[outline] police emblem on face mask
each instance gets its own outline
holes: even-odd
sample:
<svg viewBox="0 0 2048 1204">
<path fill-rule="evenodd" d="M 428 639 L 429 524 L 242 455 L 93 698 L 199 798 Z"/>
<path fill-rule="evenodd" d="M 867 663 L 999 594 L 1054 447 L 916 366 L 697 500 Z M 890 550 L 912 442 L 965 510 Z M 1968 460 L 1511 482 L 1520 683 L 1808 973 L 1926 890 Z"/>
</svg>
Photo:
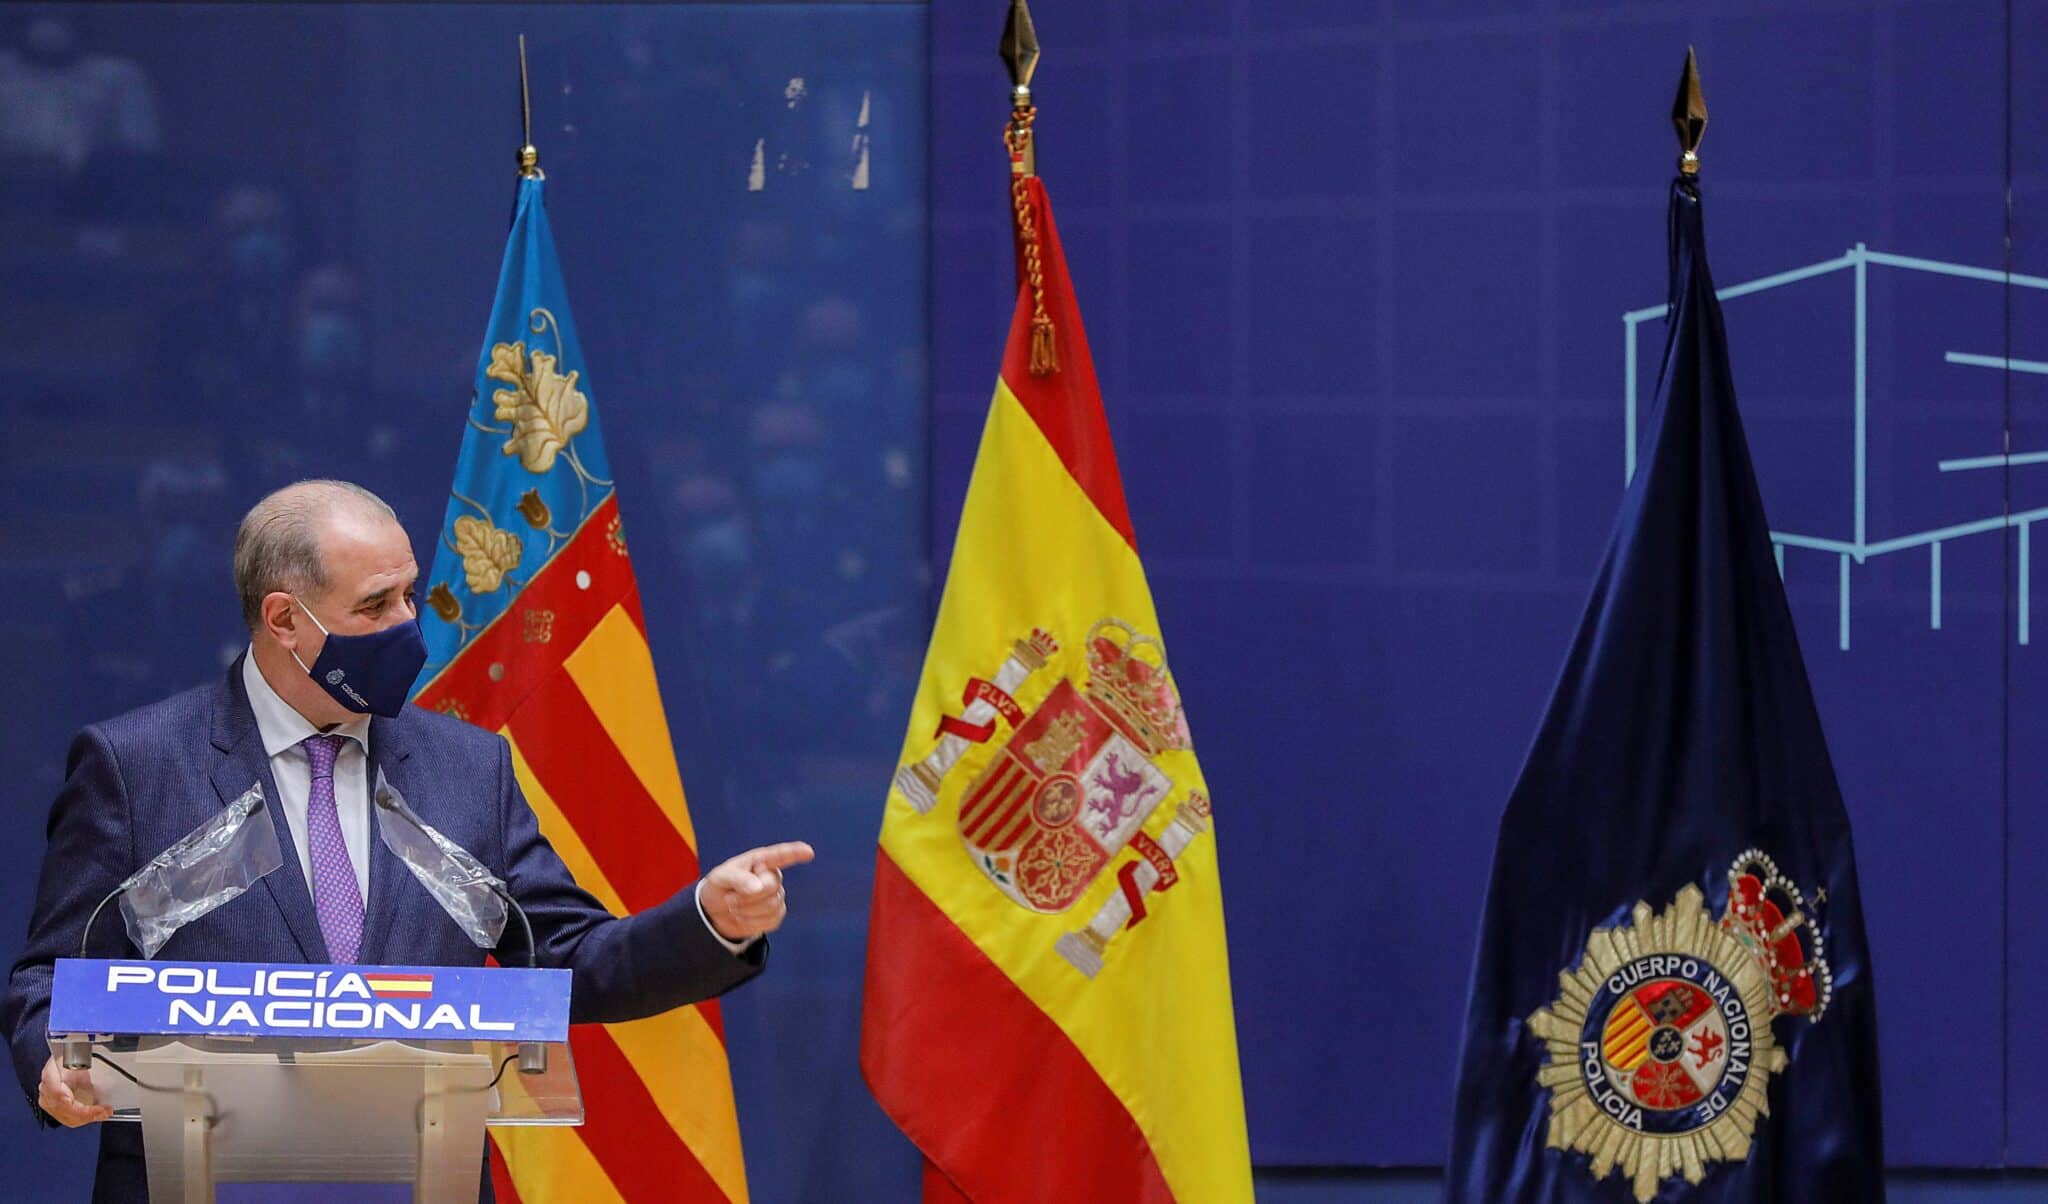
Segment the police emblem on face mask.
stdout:
<svg viewBox="0 0 2048 1204">
<path fill-rule="evenodd" d="M 1806 900 L 1763 853 L 1750 849 L 1730 867 L 1728 904 L 1718 924 L 1707 912 L 1700 888 L 1688 884 L 1662 913 L 1638 901 L 1630 925 L 1592 932 L 1578 966 L 1560 974 L 1560 997 L 1529 1017 L 1529 1030 L 1547 1046 L 1548 1060 L 1537 1079 L 1550 1090 L 1547 1146 L 1589 1154 L 1593 1177 L 1603 1180 L 1618 1167 L 1630 1179 L 1636 1200 L 1648 1202 L 1669 1176 L 1682 1174 L 1688 1183 L 1702 1183 L 1710 1162 L 1747 1160 L 1759 1116 L 1767 1114 L 1769 1077 L 1786 1069 L 1789 1055 L 1777 1042 L 1772 1023 L 1787 1016 L 1817 1022 L 1831 999 L 1832 983 L 1818 932 L 1802 943 Z"/>
<path fill-rule="evenodd" d="M 344 679 L 346 675 L 344 670 L 336 668 L 331 670 L 324 676 L 328 685 L 339 685 Z"/>
</svg>

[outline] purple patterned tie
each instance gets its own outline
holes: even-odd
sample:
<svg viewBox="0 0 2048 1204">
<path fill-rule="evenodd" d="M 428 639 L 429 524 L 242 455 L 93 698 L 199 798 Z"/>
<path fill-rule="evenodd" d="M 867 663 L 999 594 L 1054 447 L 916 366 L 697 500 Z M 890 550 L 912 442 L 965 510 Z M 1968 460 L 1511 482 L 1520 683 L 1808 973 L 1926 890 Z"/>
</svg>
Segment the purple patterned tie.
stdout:
<svg viewBox="0 0 2048 1204">
<path fill-rule="evenodd" d="M 354 963 L 359 953 L 363 926 L 364 906 L 355 872 L 342 836 L 335 795 L 334 766 L 345 736 L 317 734 L 303 741 L 310 763 L 311 777 L 307 814 L 308 851 L 315 908 L 331 961 L 338 963 Z"/>
</svg>

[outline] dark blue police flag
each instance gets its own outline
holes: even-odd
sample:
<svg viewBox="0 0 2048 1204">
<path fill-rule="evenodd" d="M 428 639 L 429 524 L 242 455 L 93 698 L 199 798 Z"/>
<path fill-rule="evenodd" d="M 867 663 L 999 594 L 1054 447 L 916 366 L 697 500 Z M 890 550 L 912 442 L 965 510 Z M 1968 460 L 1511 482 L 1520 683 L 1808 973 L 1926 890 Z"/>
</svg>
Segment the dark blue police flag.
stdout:
<svg viewBox="0 0 2048 1204">
<path fill-rule="evenodd" d="M 1551 701 L 1501 823 L 1464 1032 L 1446 1199 L 1459 1204 L 1571 1201 L 1881 1201 L 1884 1196 L 1875 1007 L 1850 831 L 1778 572 L 1731 381 L 1722 315 L 1707 266 L 1699 194 L 1682 178 L 1671 191 L 1669 326 L 1648 442 Z"/>
</svg>

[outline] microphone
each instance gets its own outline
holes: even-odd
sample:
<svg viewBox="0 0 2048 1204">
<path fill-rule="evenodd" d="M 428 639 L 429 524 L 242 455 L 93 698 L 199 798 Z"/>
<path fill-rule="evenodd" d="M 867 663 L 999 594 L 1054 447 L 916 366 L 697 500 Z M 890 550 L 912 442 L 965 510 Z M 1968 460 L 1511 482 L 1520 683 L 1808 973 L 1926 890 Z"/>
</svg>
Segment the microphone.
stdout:
<svg viewBox="0 0 2048 1204">
<path fill-rule="evenodd" d="M 120 897 L 128 932 L 144 958 L 152 958 L 179 929 L 234 899 L 282 863 L 282 854 L 259 782 L 126 877 L 95 905 L 81 933 L 78 958 L 85 959 L 96 920 L 109 903 Z M 91 1046 L 86 1040 L 71 1040 L 64 1043 L 63 1064 L 67 1069 L 84 1069 L 90 1066 Z M 260 824 L 255 821 L 259 810 L 265 812 Z"/>
<path fill-rule="evenodd" d="M 78 958 L 86 959 L 90 933 L 99 915 L 107 904 L 135 885 L 143 871 L 139 871 L 122 882 L 101 899 L 90 914 L 88 921 L 81 935 Z"/>
<path fill-rule="evenodd" d="M 90 1041 L 73 1039 L 64 1041 L 61 1054 L 61 1065 L 68 1070 L 90 1070 L 92 1050 Z M 103 897 L 90 914 L 81 936 L 78 956 L 81 960 L 86 957 L 90 934 L 98 916 L 107 904 L 127 890 L 140 878 L 140 870 Z"/>
<path fill-rule="evenodd" d="M 98 916 L 107 904 L 122 894 L 138 881 L 148 867 L 143 871 L 139 871 L 118 885 L 101 899 L 90 914 L 81 936 L 78 956 L 81 960 L 86 957 L 90 934 Z M 61 1062 L 63 1068 L 70 1070 L 90 1069 L 92 1052 L 90 1042 L 85 1040 L 68 1040 L 63 1043 Z"/>
<path fill-rule="evenodd" d="M 406 864 L 447 910 L 449 904 L 442 891 L 434 888 L 436 884 L 444 888 L 481 884 L 503 901 L 518 919 L 527 941 L 529 968 L 538 969 L 537 948 L 529 918 L 504 881 L 492 873 L 472 854 L 417 817 L 385 780 L 380 770 L 375 797 L 376 805 L 382 812 L 403 822 L 423 837 L 465 874 L 459 882 L 451 883 L 433 876 L 432 872 L 387 838 L 386 846 Z M 547 1066 L 547 1047 L 542 1042 L 518 1042 L 517 1053 L 520 1074 L 530 1076 L 544 1073 Z"/>
<path fill-rule="evenodd" d="M 258 811 L 266 811 L 261 782 L 256 782 L 241 795 L 138 868 L 101 899 L 90 914 L 80 939 L 79 958 L 86 958 L 91 930 L 104 906 L 148 881 L 150 888 L 144 901 L 132 901 L 129 931 L 145 958 L 152 957 L 180 928 L 228 902 L 282 864 L 282 853 L 268 816 L 260 827 L 252 823 Z"/>
</svg>

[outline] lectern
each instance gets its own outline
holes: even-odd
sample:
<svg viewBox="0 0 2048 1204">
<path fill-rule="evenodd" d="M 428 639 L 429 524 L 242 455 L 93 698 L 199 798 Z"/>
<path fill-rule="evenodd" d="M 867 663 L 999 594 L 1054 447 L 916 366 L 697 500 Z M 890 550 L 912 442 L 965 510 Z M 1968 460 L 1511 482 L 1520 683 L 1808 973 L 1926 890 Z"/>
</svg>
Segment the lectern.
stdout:
<svg viewBox="0 0 2048 1204">
<path fill-rule="evenodd" d="M 564 970 L 475 967 L 377 967 L 66 959 L 56 962 L 49 1026 L 51 1048 L 64 1066 L 89 1066 L 99 1100 L 114 1109 L 114 1121 L 142 1124 L 152 1204 L 212 1204 L 217 1182 L 412 1182 L 415 1202 L 473 1204 L 479 1192 L 485 1125 L 577 1125 L 584 1111 L 567 1039 L 571 972 Z"/>
</svg>

